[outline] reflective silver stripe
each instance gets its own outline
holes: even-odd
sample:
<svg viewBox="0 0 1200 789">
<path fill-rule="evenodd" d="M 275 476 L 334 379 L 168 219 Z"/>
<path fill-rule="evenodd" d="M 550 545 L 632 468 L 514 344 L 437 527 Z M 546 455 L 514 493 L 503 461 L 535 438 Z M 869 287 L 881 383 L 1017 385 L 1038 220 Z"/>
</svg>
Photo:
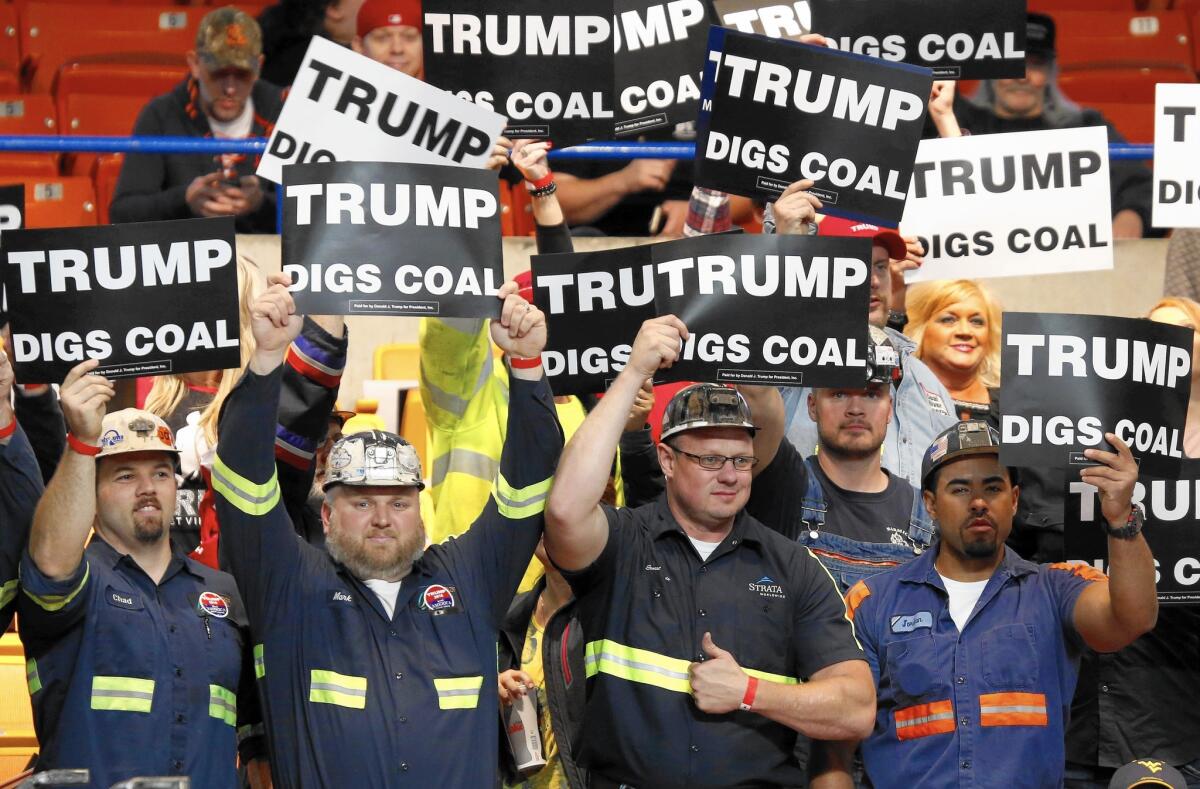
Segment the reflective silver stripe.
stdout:
<svg viewBox="0 0 1200 789">
<path fill-rule="evenodd" d="M 951 712 L 937 713 L 930 715 L 896 722 L 897 729 L 900 729 L 939 720 L 953 719 L 955 713 Z"/>
<path fill-rule="evenodd" d="M 480 687 L 473 688 L 475 689 L 468 688 L 448 690 L 437 690 L 437 695 L 440 697 L 463 696 L 480 696 Z"/>
<path fill-rule="evenodd" d="M 271 486 L 270 491 L 260 496 L 256 496 L 246 491 L 234 481 L 231 480 L 220 471 L 220 464 L 214 463 L 211 469 L 211 474 L 213 478 L 223 484 L 225 488 L 234 492 L 240 498 L 254 505 L 261 505 L 270 501 L 278 496 L 278 486 L 270 484 L 275 480 L 275 476 L 265 484 Z"/>
<path fill-rule="evenodd" d="M 677 672 L 655 665 L 618 656 L 612 653 L 603 651 L 598 653 L 587 654 L 585 664 L 590 666 L 603 661 L 622 665 L 635 670 L 652 672 L 672 679 L 690 681 L 689 673 L 683 672 Z"/>
<path fill-rule="evenodd" d="M 434 459 L 432 474 L 432 486 L 437 487 L 450 472 L 467 474 L 488 482 L 494 479 L 499 465 L 498 461 L 485 454 L 462 448 L 456 448 Z"/>
<path fill-rule="evenodd" d="M 236 704 L 232 704 L 224 699 L 214 695 L 210 699 L 210 706 L 216 705 L 236 715 L 237 709 Z"/>
<path fill-rule="evenodd" d="M 981 706 L 981 714 L 1025 713 L 1039 713 L 1044 714 L 1048 711 L 1045 706 L 1018 705 L 1012 705 L 1010 706 Z"/>
<path fill-rule="evenodd" d="M 94 688 L 91 692 L 91 697 L 126 698 L 140 699 L 148 701 L 153 701 L 153 693 L 148 693 L 129 690 L 107 690 Z"/>
<path fill-rule="evenodd" d="M 344 686 L 331 683 L 324 683 L 312 682 L 310 688 L 313 691 L 330 691 L 350 696 L 366 698 L 366 689 L 355 689 Z"/>
<path fill-rule="evenodd" d="M 433 404 L 439 408 L 460 417 L 464 415 L 470 401 L 449 393 L 433 384 L 423 368 L 421 372 L 426 389 Z"/>
<path fill-rule="evenodd" d="M 495 490 L 495 495 L 500 502 L 510 507 L 523 507 L 543 500 L 548 497 L 549 491 L 547 490 L 523 500 L 515 500 L 503 495 L 499 490 Z"/>
</svg>

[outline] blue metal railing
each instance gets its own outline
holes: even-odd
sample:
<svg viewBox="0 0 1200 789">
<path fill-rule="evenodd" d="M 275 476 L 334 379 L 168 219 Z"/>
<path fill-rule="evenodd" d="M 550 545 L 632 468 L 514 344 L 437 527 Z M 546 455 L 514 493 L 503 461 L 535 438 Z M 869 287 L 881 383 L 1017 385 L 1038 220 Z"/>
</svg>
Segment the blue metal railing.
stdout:
<svg viewBox="0 0 1200 789">
<path fill-rule="evenodd" d="M 258 154 L 265 151 L 267 142 L 265 138 L 227 139 L 164 137 L 42 136 L 0 136 L 0 151 L 109 153 L 113 152 L 199 154 L 239 153 Z M 695 144 L 684 142 L 594 142 L 550 151 L 551 159 L 564 159 L 695 158 Z M 1109 146 L 1111 159 L 1152 159 L 1153 146 L 1148 144 L 1115 144 Z"/>
</svg>

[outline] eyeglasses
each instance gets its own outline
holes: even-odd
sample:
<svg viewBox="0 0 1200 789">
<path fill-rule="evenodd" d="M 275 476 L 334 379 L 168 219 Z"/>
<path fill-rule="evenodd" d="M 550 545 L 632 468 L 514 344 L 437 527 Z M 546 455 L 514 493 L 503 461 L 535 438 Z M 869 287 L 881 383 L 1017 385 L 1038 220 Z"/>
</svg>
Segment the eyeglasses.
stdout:
<svg viewBox="0 0 1200 789">
<path fill-rule="evenodd" d="M 680 449 L 668 443 L 667 446 L 677 453 L 687 456 L 698 464 L 701 468 L 709 470 L 721 470 L 727 461 L 731 462 L 735 471 L 745 472 L 750 470 L 759 463 L 758 457 L 748 456 L 727 456 L 715 454 L 698 455 Z"/>
</svg>

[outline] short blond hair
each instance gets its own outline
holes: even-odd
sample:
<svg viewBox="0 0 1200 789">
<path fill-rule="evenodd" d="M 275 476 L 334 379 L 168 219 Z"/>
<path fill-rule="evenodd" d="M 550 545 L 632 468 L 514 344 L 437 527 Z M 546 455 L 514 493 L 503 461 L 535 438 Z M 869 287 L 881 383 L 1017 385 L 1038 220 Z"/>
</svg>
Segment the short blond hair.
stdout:
<svg viewBox="0 0 1200 789">
<path fill-rule="evenodd" d="M 916 286 L 910 289 L 907 298 L 907 310 L 909 321 L 904 332 L 917 344 L 916 357 L 925 359 L 923 343 L 926 324 L 938 314 L 953 304 L 973 298 L 980 300 L 987 323 L 987 347 L 977 371 L 978 378 L 985 387 L 994 388 L 1000 385 L 1001 316 L 1002 312 L 999 304 L 984 287 L 974 280 L 962 279 L 933 282 Z"/>
<path fill-rule="evenodd" d="M 1177 309 L 1184 313 L 1191 321 L 1195 330 L 1200 331 L 1200 304 L 1190 298 L 1174 296 L 1161 298 L 1147 313 L 1147 318 L 1155 311 L 1166 308 L 1172 308 Z"/>
</svg>

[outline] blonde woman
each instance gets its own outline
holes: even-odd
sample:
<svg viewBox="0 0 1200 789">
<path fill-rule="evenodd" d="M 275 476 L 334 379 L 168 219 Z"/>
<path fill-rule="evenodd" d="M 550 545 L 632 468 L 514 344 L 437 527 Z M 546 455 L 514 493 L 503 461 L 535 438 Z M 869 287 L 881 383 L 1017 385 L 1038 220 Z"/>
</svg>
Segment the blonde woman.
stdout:
<svg viewBox="0 0 1200 789">
<path fill-rule="evenodd" d="M 1167 297 L 1160 300 L 1148 313 L 1148 318 L 1153 321 L 1166 323 L 1196 330 L 1193 336 L 1193 358 L 1191 391 L 1184 436 L 1184 454 L 1190 458 L 1200 458 L 1200 304 L 1188 298 L 1180 297 Z"/>
<path fill-rule="evenodd" d="M 911 288 L 907 301 L 908 324 L 905 331 L 917 345 L 916 354 L 948 389 L 961 418 L 995 419 L 994 392 L 1000 382 L 1001 308 L 981 285 L 971 280 L 933 282 Z"/>
</svg>

